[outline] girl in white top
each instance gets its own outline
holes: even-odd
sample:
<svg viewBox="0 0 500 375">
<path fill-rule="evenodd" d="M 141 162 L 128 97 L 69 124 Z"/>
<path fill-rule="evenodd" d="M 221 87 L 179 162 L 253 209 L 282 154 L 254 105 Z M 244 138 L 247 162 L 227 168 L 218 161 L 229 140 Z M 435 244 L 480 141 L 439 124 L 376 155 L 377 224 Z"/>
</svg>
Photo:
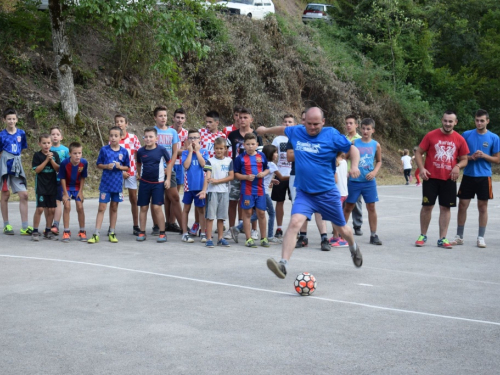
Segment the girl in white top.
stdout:
<svg viewBox="0 0 500 375">
<path fill-rule="evenodd" d="M 401 158 L 402 165 L 403 167 L 404 175 L 406 182 L 406 186 L 407 184 L 408 186 L 411 181 L 412 162 L 412 158 L 409 155 L 409 150 L 404 148 L 403 152 L 403 156 Z"/>
</svg>

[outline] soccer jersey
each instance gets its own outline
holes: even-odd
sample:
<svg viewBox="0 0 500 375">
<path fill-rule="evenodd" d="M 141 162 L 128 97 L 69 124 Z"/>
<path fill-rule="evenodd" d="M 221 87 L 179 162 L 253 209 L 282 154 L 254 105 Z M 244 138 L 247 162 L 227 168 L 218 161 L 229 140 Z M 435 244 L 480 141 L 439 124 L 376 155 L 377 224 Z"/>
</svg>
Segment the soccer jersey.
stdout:
<svg viewBox="0 0 500 375">
<path fill-rule="evenodd" d="M 16 128 L 16 133 L 10 134 L 5 128 L 0 134 L 0 152 L 6 151 L 13 155 L 20 155 L 22 150 L 27 148 L 27 142 L 26 135 L 24 131 Z"/>
<path fill-rule="evenodd" d="M 88 165 L 87 159 L 81 158 L 79 163 L 77 165 L 73 165 L 70 160 L 70 158 L 66 158 L 61 162 L 58 176 L 60 180 L 65 179 L 66 185 L 66 190 L 80 190 L 81 179 L 87 177 Z"/>
<path fill-rule="evenodd" d="M 274 138 L 272 144 L 278 149 L 278 159 L 277 166 L 280 173 L 284 176 L 290 176 L 291 168 L 291 162 L 287 162 L 287 151 L 288 137 L 284 136 L 278 136 Z"/>
<path fill-rule="evenodd" d="M 257 151 L 255 155 L 250 156 L 245 152 L 234 159 L 234 172 L 246 175 L 255 175 L 268 169 L 268 163 L 265 155 L 261 152 Z M 253 181 L 241 180 L 241 195 L 254 195 L 261 196 L 265 195 L 265 190 L 264 179 L 255 177 Z"/>
<path fill-rule="evenodd" d="M 49 161 L 44 168 L 40 173 L 36 173 L 35 182 L 35 191 L 38 196 L 47 195 L 57 195 L 57 173 Z M 33 156 L 32 165 L 33 171 L 39 166 L 47 159 L 47 155 L 41 151 L 37 151 Z M 58 154 L 54 153 L 52 157 L 57 164 L 60 164 L 60 160 Z"/>
<path fill-rule="evenodd" d="M 62 145 L 56 147 L 54 146 L 53 145 L 50 149 L 51 152 L 57 152 L 59 156 L 59 160 L 62 161 L 69 157 L 70 156 L 69 151 L 69 150 L 66 146 Z M 58 176 L 57 178 L 58 182 L 60 179 Z"/>
<path fill-rule="evenodd" d="M 185 143 L 188 138 L 188 130 L 183 128 L 182 128 L 180 132 L 178 132 L 179 141 L 178 148 L 177 157 L 175 163 L 176 165 L 180 165 L 182 164 L 181 159 L 182 161 L 182 151 L 185 147 Z"/>
<path fill-rule="evenodd" d="M 453 168 L 457 163 L 457 158 L 469 154 L 469 149 L 465 140 L 460 134 L 454 131 L 450 134 L 446 134 L 441 131 L 441 127 L 426 134 L 419 146 L 427 154 L 424 167 L 431 173 L 429 178 L 444 180 L 450 179 L 450 175 Z"/>
<path fill-rule="evenodd" d="M 103 171 L 99 188 L 99 192 L 114 193 L 122 192 L 123 184 L 123 172 L 115 167 L 111 170 L 105 168 Z M 117 163 L 122 166 L 130 166 L 129 156 L 127 150 L 120 146 L 119 150 L 114 151 L 109 144 L 101 148 L 97 160 L 96 165 L 102 164 L 106 165 L 112 163 Z"/>
<path fill-rule="evenodd" d="M 217 138 L 222 138 L 226 139 L 226 146 L 229 147 L 230 143 L 229 145 L 227 141 L 227 137 L 223 132 L 219 131 L 218 130 L 215 134 L 210 132 L 207 128 L 203 128 L 199 130 L 201 139 L 200 140 L 201 147 L 207 150 L 209 154 L 209 158 L 210 158 L 214 157 L 215 153 L 214 147 L 214 143 Z"/>
<path fill-rule="evenodd" d="M 229 172 L 233 171 L 233 160 L 229 157 L 225 157 L 222 159 L 218 159 L 215 157 L 211 157 L 206 163 L 204 169 L 206 171 L 211 171 L 211 178 L 219 180 L 225 178 L 229 175 Z M 212 192 L 229 193 L 229 188 L 228 183 L 222 184 L 213 184 L 209 183 L 208 185 L 207 192 Z"/>
<path fill-rule="evenodd" d="M 165 181 L 165 175 L 164 171 L 166 166 L 170 160 L 170 157 L 167 151 L 164 147 L 157 146 L 153 149 L 148 149 L 145 147 L 140 148 L 137 153 L 137 163 L 141 165 L 141 173 L 140 177 L 141 181 L 144 181 L 150 183 L 156 183 Z"/>
<path fill-rule="evenodd" d="M 137 168 L 136 163 L 135 156 L 137 152 L 141 147 L 140 141 L 136 135 L 130 133 L 126 133 L 125 137 L 121 139 L 119 143 L 121 147 L 125 148 L 128 152 L 130 163 L 130 168 L 128 172 L 129 176 L 135 176 L 137 172 Z"/>
<path fill-rule="evenodd" d="M 358 166 L 360 173 L 359 177 L 355 178 L 351 177 L 349 181 L 363 182 L 367 181 L 366 176 L 368 174 L 374 170 L 375 163 L 375 159 L 377 148 L 378 143 L 374 140 L 370 140 L 369 142 L 363 142 L 361 138 L 354 140 L 354 146 L 358 149 L 360 154 L 360 158 Z"/>
<path fill-rule="evenodd" d="M 173 145 L 179 143 L 179 137 L 177 131 L 171 128 L 164 129 L 160 129 L 156 126 L 154 127 L 157 129 L 158 137 L 158 145 L 164 147 L 168 152 L 170 160 L 172 157 Z"/>
<path fill-rule="evenodd" d="M 204 173 L 203 169 L 200 165 L 197 156 L 193 151 L 191 162 L 189 168 L 185 168 L 184 175 L 184 191 L 199 191 L 203 189 L 204 179 Z M 205 149 L 200 149 L 200 152 L 205 162 L 209 159 L 208 155 L 208 151 Z M 182 162 L 183 166 L 190 152 L 186 150 L 182 152 Z"/>
<path fill-rule="evenodd" d="M 230 133 L 238 129 L 236 127 L 233 123 L 232 125 L 228 126 L 225 127 L 223 131 L 223 132 L 226 136 L 227 137 L 228 137 Z"/>
<path fill-rule="evenodd" d="M 270 194 L 271 190 L 270 186 L 269 188 L 272 179 L 275 172 L 279 170 L 279 169 L 277 166 L 274 162 L 268 162 L 268 167 L 270 171 L 269 174 L 264 177 L 264 184 L 266 191 L 267 194 Z"/>
<path fill-rule="evenodd" d="M 484 154 L 492 156 L 500 151 L 500 143 L 498 135 L 493 133 L 488 130 L 485 134 L 480 134 L 475 130 L 470 130 L 463 133 L 463 137 L 466 141 L 470 152 L 469 155 L 473 154 L 477 151 L 482 151 Z M 467 165 L 463 171 L 464 175 L 472 177 L 490 177 L 492 174 L 491 167 L 491 163 L 482 158 L 479 158 L 475 160 L 469 160 Z"/>
<path fill-rule="evenodd" d="M 298 189 L 308 193 L 318 193 L 325 192 L 334 188 L 335 184 L 334 177 L 337 152 L 341 151 L 347 153 L 350 149 L 351 143 L 346 137 L 333 128 L 323 128 L 319 134 L 314 136 L 310 136 L 303 125 L 292 126 L 285 128 L 285 133 L 288 137 L 294 149 L 296 178 L 293 185 Z"/>
<path fill-rule="evenodd" d="M 242 136 L 239 130 L 239 129 L 230 133 L 228 137 L 228 145 L 230 145 L 232 150 L 231 155 L 231 156 L 234 162 L 235 161 L 236 157 L 245 152 L 244 145 L 244 136 Z M 262 138 L 254 131 L 253 132 L 257 137 L 257 142 L 259 146 L 263 146 Z"/>
</svg>

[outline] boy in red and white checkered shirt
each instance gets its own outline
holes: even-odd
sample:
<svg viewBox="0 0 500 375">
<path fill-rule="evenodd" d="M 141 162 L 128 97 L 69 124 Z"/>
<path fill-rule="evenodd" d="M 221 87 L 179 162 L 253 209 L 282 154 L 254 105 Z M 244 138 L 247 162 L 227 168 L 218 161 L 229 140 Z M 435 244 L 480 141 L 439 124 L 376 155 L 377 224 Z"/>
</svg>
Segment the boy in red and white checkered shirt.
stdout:
<svg viewBox="0 0 500 375">
<path fill-rule="evenodd" d="M 123 114 L 116 114 L 114 118 L 115 126 L 118 126 L 121 130 L 121 135 L 120 146 L 126 149 L 129 155 L 130 167 L 129 171 L 123 172 L 124 184 L 124 188 L 128 189 L 129 196 L 129 200 L 131 204 L 131 209 L 133 220 L 133 234 L 137 237 L 140 231 L 138 217 L 137 194 L 137 177 L 136 154 L 141 146 L 140 142 L 137 136 L 127 132 L 128 120 Z"/>
<path fill-rule="evenodd" d="M 228 139 L 227 137 L 223 132 L 218 130 L 219 122 L 219 113 L 216 111 L 208 111 L 205 116 L 205 128 L 199 129 L 201 139 L 200 141 L 202 148 L 206 149 L 209 153 L 209 158 L 213 158 L 215 154 L 214 147 L 215 139 L 220 138 Z"/>
</svg>

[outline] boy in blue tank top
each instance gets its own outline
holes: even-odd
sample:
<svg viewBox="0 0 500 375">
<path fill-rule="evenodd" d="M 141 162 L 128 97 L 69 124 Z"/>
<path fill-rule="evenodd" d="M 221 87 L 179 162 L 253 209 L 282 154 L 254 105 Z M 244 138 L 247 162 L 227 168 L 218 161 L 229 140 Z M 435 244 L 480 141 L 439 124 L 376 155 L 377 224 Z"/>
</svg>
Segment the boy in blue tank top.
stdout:
<svg viewBox="0 0 500 375">
<path fill-rule="evenodd" d="M 376 183 L 376 176 L 382 165 L 380 144 L 371 138 L 375 130 L 375 121 L 370 118 L 362 119 L 361 126 L 361 131 L 362 137 L 353 141 L 353 145 L 359 150 L 360 156 L 359 166 L 360 176 L 355 178 L 350 177 L 348 183 L 348 195 L 344 209 L 345 220 L 348 221 L 350 215 L 353 210 L 360 195 L 362 196 L 367 208 L 371 234 L 370 239 L 370 244 L 379 245 L 383 245 L 376 233 L 377 227 L 377 215 L 375 207 L 375 202 L 379 201 L 378 197 Z"/>
</svg>

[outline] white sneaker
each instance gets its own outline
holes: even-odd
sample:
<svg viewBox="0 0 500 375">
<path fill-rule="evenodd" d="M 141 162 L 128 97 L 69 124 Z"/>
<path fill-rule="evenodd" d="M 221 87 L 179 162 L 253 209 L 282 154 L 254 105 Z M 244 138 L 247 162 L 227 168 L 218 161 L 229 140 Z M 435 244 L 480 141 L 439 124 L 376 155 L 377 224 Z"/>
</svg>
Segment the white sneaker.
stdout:
<svg viewBox="0 0 500 375">
<path fill-rule="evenodd" d="M 258 240 L 259 238 L 259 232 L 256 230 L 251 230 L 251 238 L 255 240 Z"/>
<path fill-rule="evenodd" d="M 192 243 L 194 242 L 194 239 L 189 236 L 190 235 L 186 233 L 182 236 L 182 240 L 183 242 Z"/>
<path fill-rule="evenodd" d="M 485 241 L 483 237 L 478 237 L 477 240 L 477 246 L 480 248 L 486 248 L 486 246 Z"/>
<path fill-rule="evenodd" d="M 233 238 L 231 234 L 231 230 L 229 229 L 226 231 L 225 232 L 223 238 L 226 239 L 231 239 Z"/>
<path fill-rule="evenodd" d="M 450 243 L 452 246 L 459 245 L 463 245 L 464 243 L 463 237 L 462 239 L 459 235 L 456 235 L 453 241 L 450 241 Z"/>
<path fill-rule="evenodd" d="M 270 237 L 272 238 L 268 238 L 269 245 L 270 244 L 281 244 L 283 242 L 282 239 L 274 237 Z"/>
</svg>

